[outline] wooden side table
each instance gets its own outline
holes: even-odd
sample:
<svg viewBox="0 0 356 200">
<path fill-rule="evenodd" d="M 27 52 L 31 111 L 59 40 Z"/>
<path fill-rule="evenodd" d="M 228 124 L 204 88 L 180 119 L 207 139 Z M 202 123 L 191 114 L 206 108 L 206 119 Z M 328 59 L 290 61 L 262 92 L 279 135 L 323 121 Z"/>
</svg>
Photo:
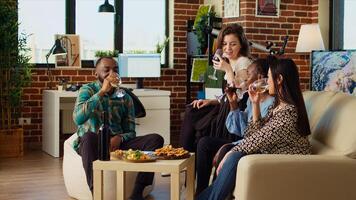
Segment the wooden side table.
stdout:
<svg viewBox="0 0 356 200">
<path fill-rule="evenodd" d="M 186 181 L 187 194 L 186 199 L 189 200 L 194 200 L 194 191 L 195 175 L 194 171 L 195 167 L 195 156 L 192 152 L 190 157 L 186 159 L 174 160 L 157 160 L 156 162 L 140 163 L 135 163 L 118 160 L 112 161 L 100 161 L 98 160 L 93 163 L 94 183 L 94 200 L 103 200 L 103 171 L 106 170 L 117 171 L 117 200 L 124 200 L 124 182 L 125 172 L 131 171 L 140 172 L 162 172 L 171 174 L 171 200 L 180 200 L 180 190 L 179 186 L 180 180 L 180 171 L 186 169 L 187 176 Z"/>
</svg>

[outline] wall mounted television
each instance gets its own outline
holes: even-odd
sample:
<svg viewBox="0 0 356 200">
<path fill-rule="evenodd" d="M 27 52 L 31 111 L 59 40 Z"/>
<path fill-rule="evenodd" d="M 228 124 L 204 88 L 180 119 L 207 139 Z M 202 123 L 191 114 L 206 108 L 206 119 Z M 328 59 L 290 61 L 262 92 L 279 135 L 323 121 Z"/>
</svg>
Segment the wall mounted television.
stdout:
<svg viewBox="0 0 356 200">
<path fill-rule="evenodd" d="M 356 50 L 339 50 L 337 51 L 312 51 L 311 56 L 311 90 L 316 91 L 331 91 L 342 92 L 356 96 Z"/>
</svg>

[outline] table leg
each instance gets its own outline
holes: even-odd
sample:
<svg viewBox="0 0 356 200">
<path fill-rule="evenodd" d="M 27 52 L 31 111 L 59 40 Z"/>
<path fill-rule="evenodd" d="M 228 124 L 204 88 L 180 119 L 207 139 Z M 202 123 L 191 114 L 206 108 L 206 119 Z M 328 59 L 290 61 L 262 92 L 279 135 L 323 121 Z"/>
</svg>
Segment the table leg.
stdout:
<svg viewBox="0 0 356 200">
<path fill-rule="evenodd" d="M 180 200 L 180 176 L 179 172 L 173 172 L 175 173 L 171 173 L 171 198 L 169 199 L 174 200 Z"/>
<path fill-rule="evenodd" d="M 186 197 L 187 200 L 193 200 L 194 198 L 195 180 L 195 175 L 194 171 L 195 167 L 195 161 L 193 160 L 188 164 L 186 174 L 186 186 L 187 190 Z"/>
<path fill-rule="evenodd" d="M 101 170 L 93 170 L 94 179 L 93 182 L 94 196 L 94 200 L 103 200 L 103 171 Z"/>
<path fill-rule="evenodd" d="M 117 198 L 115 199 L 120 200 L 124 200 L 125 196 L 125 190 L 124 186 L 125 180 L 125 172 L 120 170 L 118 170 L 117 173 L 117 187 L 116 194 Z"/>
</svg>

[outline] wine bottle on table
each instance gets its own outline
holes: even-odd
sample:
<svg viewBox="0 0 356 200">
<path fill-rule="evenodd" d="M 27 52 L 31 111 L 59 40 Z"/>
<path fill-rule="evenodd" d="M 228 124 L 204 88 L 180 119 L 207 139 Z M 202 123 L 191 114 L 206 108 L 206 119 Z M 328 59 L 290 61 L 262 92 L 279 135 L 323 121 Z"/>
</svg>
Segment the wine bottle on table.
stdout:
<svg viewBox="0 0 356 200">
<path fill-rule="evenodd" d="M 108 113 L 109 112 L 104 111 L 102 114 L 103 119 L 103 123 L 99 130 L 99 138 L 98 143 L 99 143 L 98 147 L 99 147 L 98 151 L 99 155 L 98 154 L 99 160 L 106 161 L 110 160 L 110 149 L 109 151 L 110 145 L 110 138 L 111 132 L 109 124 Z"/>
</svg>

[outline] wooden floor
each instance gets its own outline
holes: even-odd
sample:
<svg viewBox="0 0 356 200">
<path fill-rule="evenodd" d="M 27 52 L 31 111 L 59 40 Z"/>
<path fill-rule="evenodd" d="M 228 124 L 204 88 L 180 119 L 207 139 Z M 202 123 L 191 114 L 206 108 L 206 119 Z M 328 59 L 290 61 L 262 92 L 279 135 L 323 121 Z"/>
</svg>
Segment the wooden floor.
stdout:
<svg viewBox="0 0 356 200">
<path fill-rule="evenodd" d="M 40 151 L 33 151 L 19 158 L 5 158 L 7 159 L 0 158 L 0 200 L 73 200 L 67 195 L 62 174 L 62 158 L 54 158 Z M 168 200 L 170 196 L 170 182 L 169 184 L 170 177 L 161 177 L 160 174 L 156 174 L 156 180 L 154 189 L 150 196 L 145 199 L 150 200 Z"/>
</svg>

